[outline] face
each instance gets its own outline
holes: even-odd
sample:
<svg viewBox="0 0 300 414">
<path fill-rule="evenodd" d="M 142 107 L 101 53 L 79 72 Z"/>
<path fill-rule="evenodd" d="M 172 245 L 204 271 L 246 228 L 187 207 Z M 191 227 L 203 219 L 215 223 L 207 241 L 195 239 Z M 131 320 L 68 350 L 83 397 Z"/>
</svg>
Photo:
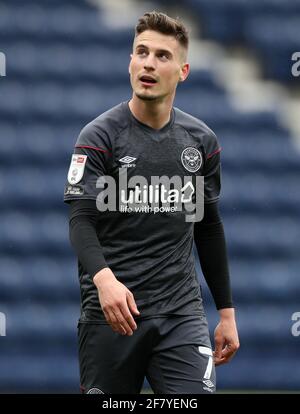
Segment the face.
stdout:
<svg viewBox="0 0 300 414">
<path fill-rule="evenodd" d="M 189 70 L 189 66 L 184 60 L 185 56 L 185 52 L 177 40 L 172 36 L 168 36 L 151 30 L 147 30 L 136 37 L 133 46 L 133 52 L 129 68 L 131 83 L 134 93 L 137 97 L 143 100 L 164 100 L 166 97 L 175 95 L 176 87 L 179 81 L 184 81 L 188 75 Z"/>
</svg>

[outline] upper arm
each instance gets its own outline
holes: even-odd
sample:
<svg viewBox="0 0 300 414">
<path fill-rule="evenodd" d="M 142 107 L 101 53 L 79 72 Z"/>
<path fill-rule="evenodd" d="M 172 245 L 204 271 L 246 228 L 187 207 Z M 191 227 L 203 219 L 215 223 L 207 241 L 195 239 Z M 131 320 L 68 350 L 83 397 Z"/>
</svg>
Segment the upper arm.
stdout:
<svg viewBox="0 0 300 414">
<path fill-rule="evenodd" d="M 220 156 L 221 148 L 219 144 L 218 140 L 215 134 L 212 132 L 206 136 L 204 141 L 205 155 L 205 161 L 203 173 L 204 177 L 204 191 L 205 203 L 211 203 L 217 201 L 219 198 L 221 187 L 221 171 Z"/>
<path fill-rule="evenodd" d="M 111 160 L 111 152 L 110 143 L 106 135 L 102 131 L 102 134 L 94 125 L 88 124 L 81 132 L 76 142 L 69 169 L 67 181 L 65 186 L 64 197 L 64 201 L 67 202 L 80 199 L 91 200 L 95 200 L 98 194 L 96 185 L 98 178 L 107 174 L 110 168 Z"/>
</svg>

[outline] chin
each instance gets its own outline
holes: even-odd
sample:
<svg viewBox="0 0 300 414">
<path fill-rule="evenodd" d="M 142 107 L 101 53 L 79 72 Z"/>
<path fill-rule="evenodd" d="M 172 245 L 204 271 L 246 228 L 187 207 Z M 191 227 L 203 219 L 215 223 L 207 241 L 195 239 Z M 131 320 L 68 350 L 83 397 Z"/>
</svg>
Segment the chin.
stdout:
<svg viewBox="0 0 300 414">
<path fill-rule="evenodd" d="M 141 93 L 135 93 L 138 98 L 144 101 L 153 101 L 159 99 L 159 97 L 154 95 L 145 94 Z"/>
</svg>

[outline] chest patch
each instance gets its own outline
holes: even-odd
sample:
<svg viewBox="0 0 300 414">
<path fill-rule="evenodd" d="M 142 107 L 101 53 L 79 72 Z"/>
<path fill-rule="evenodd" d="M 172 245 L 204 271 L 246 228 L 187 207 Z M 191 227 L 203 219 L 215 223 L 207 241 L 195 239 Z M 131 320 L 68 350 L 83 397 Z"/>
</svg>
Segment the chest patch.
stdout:
<svg viewBox="0 0 300 414">
<path fill-rule="evenodd" d="M 181 160 L 182 164 L 186 170 L 190 172 L 194 172 L 198 171 L 201 167 L 202 163 L 202 156 L 200 152 L 200 151 L 195 148 L 191 147 L 186 147 L 182 152 L 181 156 Z"/>
</svg>

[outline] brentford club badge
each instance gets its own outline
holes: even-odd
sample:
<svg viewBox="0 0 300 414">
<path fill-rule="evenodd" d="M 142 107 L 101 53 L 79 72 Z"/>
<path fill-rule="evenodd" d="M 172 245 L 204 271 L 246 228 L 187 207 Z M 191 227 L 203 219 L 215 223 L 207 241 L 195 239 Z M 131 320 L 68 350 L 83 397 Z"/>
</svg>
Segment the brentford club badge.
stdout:
<svg viewBox="0 0 300 414">
<path fill-rule="evenodd" d="M 86 164 L 87 156 L 85 155 L 77 154 L 73 154 L 68 174 L 68 182 L 73 185 L 79 183 L 83 176 L 84 172 L 85 164 Z"/>
<path fill-rule="evenodd" d="M 200 152 L 200 151 L 195 148 L 191 147 L 186 147 L 183 151 L 181 155 L 181 159 L 182 163 L 186 170 L 193 173 L 199 170 L 202 164 L 202 156 Z"/>
</svg>

